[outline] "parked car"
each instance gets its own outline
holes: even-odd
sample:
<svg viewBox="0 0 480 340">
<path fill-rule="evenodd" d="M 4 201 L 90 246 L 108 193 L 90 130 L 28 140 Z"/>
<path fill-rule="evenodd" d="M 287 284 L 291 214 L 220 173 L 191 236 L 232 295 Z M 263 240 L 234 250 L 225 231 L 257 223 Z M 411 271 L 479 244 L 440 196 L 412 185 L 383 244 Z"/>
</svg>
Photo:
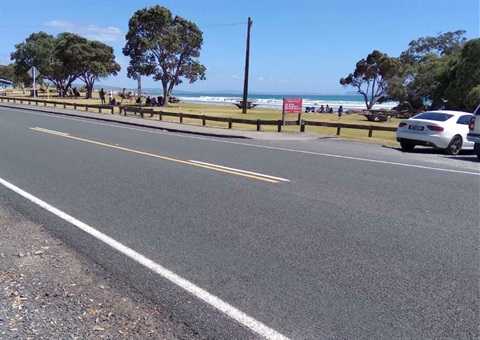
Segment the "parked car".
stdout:
<svg viewBox="0 0 480 340">
<path fill-rule="evenodd" d="M 480 104 L 479 104 L 474 112 L 473 116 L 470 118 L 469 125 L 469 132 L 467 135 L 467 140 L 474 143 L 474 152 L 480 160 Z"/>
<path fill-rule="evenodd" d="M 470 119 L 473 115 L 471 113 L 456 111 L 442 110 L 436 111 L 427 111 L 405 120 L 401 121 L 396 132 L 397 140 L 403 149 L 408 150 L 412 150 L 416 145 L 428 146 L 445 150 L 446 154 L 457 155 L 462 150 L 473 150 L 474 143 L 467 140 L 467 135 L 469 131 L 469 123 Z"/>
</svg>

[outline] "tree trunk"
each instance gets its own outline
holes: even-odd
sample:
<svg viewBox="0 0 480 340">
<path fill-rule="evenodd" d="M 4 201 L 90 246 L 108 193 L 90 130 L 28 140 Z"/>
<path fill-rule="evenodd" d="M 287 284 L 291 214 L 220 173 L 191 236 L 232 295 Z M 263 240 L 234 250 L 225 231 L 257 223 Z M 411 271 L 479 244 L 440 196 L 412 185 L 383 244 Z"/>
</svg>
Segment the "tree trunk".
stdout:
<svg viewBox="0 0 480 340">
<path fill-rule="evenodd" d="M 91 83 L 86 83 L 86 99 L 90 99 L 92 98 L 93 86 L 95 84 Z"/>
<path fill-rule="evenodd" d="M 163 106 L 168 106 L 169 100 L 170 100 L 170 96 L 169 92 L 165 87 L 163 90 Z"/>
</svg>

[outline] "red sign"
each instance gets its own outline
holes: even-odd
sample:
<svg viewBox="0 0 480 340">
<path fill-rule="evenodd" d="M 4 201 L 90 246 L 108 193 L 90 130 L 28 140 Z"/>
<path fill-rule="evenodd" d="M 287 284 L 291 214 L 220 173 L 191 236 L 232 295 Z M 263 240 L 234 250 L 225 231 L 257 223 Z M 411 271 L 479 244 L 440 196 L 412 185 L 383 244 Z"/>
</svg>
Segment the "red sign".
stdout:
<svg viewBox="0 0 480 340">
<path fill-rule="evenodd" d="M 284 98 L 283 101 L 283 113 L 286 114 L 297 114 L 302 113 L 302 98 Z"/>
</svg>

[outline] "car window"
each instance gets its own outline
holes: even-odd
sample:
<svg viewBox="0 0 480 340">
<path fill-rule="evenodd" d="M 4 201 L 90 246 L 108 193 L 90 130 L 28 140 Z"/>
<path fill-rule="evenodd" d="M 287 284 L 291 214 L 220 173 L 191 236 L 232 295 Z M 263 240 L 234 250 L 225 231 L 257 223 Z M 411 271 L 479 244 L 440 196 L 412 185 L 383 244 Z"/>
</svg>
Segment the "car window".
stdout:
<svg viewBox="0 0 480 340">
<path fill-rule="evenodd" d="M 445 121 L 451 118 L 453 115 L 445 113 L 439 112 L 424 112 L 413 117 L 413 119 L 420 119 L 436 121 Z"/>
<path fill-rule="evenodd" d="M 460 117 L 459 117 L 457 121 L 457 124 L 468 125 L 469 123 L 469 121 L 471 117 L 471 115 L 464 115 Z"/>
</svg>

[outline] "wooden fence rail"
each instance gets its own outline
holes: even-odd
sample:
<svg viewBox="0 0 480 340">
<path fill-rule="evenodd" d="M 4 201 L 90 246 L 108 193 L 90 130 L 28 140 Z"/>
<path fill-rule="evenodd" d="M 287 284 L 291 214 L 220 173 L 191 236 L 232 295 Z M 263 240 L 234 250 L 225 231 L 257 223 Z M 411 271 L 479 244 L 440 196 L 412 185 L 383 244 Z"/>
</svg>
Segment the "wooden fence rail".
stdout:
<svg viewBox="0 0 480 340">
<path fill-rule="evenodd" d="M 181 124 L 184 119 L 198 119 L 202 121 L 202 126 L 207 126 L 206 122 L 209 121 L 224 122 L 228 123 L 228 129 L 233 129 L 233 123 L 239 124 L 256 125 L 256 130 L 261 132 L 261 125 L 272 125 L 277 126 L 277 131 L 281 133 L 282 121 L 280 120 L 261 120 L 259 119 L 255 120 L 241 119 L 228 117 L 219 117 L 200 115 L 181 113 L 176 113 L 161 111 L 157 111 L 152 109 L 148 109 L 136 107 L 123 107 L 121 110 L 121 114 L 127 115 L 128 112 L 133 112 L 136 116 L 137 112 L 143 119 L 145 114 L 149 114 L 150 116 L 157 115 L 159 116 L 159 120 L 163 120 L 163 116 L 178 117 Z"/>
<path fill-rule="evenodd" d="M 360 125 L 356 124 L 338 123 L 328 122 L 306 121 L 302 121 L 300 125 L 300 131 L 305 133 L 305 126 L 309 125 L 310 126 L 315 126 L 332 127 L 337 128 L 337 135 L 340 135 L 341 128 L 355 129 L 359 129 L 368 130 L 368 137 L 372 137 L 374 130 L 379 131 L 385 131 L 396 132 L 397 128 L 395 127 L 380 126 L 372 125 Z"/>
<path fill-rule="evenodd" d="M 92 108 L 97 109 L 100 114 L 102 110 L 106 110 L 113 115 L 118 107 L 118 114 L 126 116 L 129 112 L 135 115 L 139 114 L 143 119 L 146 113 L 152 117 L 155 115 L 159 115 L 159 120 L 163 120 L 163 116 L 172 117 L 178 117 L 181 124 L 186 119 L 196 119 L 201 120 L 202 126 L 206 126 L 207 121 L 225 122 L 228 123 L 228 129 L 232 129 L 234 124 L 241 124 L 256 125 L 256 130 L 261 131 L 261 125 L 277 126 L 277 131 L 281 133 L 282 126 L 287 125 L 293 125 L 300 126 L 300 132 L 305 132 L 307 126 L 316 126 L 337 128 L 336 134 L 340 135 L 341 129 L 357 129 L 368 130 L 368 137 L 372 137 L 374 131 L 384 131 L 395 132 L 397 128 L 391 127 L 372 125 L 361 125 L 336 122 L 324 122 L 301 120 L 287 121 L 282 125 L 282 120 L 252 120 L 244 119 L 208 116 L 182 113 L 175 113 L 162 111 L 158 111 L 141 107 L 131 106 L 109 105 L 87 104 L 83 104 L 24 98 L 4 97 L 0 97 L 0 102 L 10 102 L 23 104 L 25 102 L 36 105 L 43 104 L 44 107 L 48 104 L 55 106 L 53 107 L 61 106 L 65 109 L 72 106 L 74 110 L 83 108 L 87 111 Z"/>
<path fill-rule="evenodd" d="M 26 101 L 28 105 L 32 105 L 32 103 L 37 106 L 42 103 L 45 107 L 49 104 L 55 107 L 60 106 L 66 109 L 71 106 L 75 111 L 79 108 L 84 108 L 86 112 L 91 108 L 98 109 L 98 113 L 102 113 L 102 110 L 106 110 L 113 114 L 115 113 L 115 108 L 119 108 L 118 112 L 120 113 L 121 106 L 108 105 L 92 104 L 83 104 L 68 102 L 61 102 L 48 100 L 32 99 L 26 98 L 4 97 L 0 97 L 0 101 L 2 102 L 6 101 L 7 102 L 13 101 L 13 103 L 17 103 L 24 104 Z"/>
</svg>

